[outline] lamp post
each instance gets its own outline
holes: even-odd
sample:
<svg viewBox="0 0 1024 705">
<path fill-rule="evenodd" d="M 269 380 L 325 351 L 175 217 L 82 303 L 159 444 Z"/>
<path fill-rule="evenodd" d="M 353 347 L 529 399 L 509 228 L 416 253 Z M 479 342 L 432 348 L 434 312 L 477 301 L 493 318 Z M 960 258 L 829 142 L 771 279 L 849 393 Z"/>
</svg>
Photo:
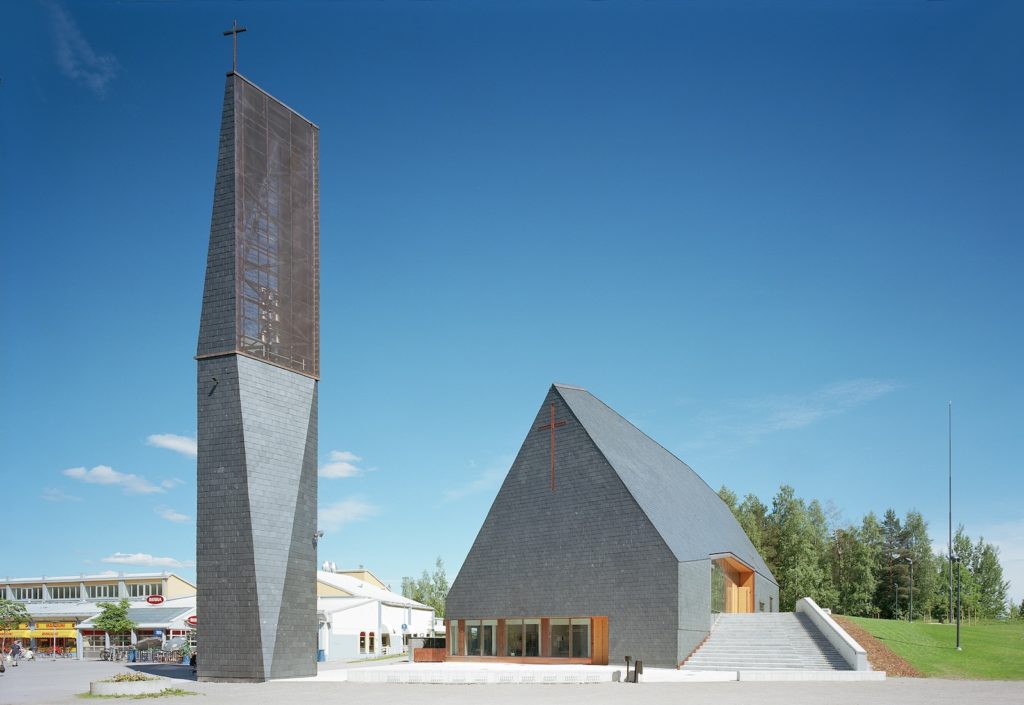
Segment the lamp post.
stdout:
<svg viewBox="0 0 1024 705">
<path fill-rule="evenodd" d="M 961 560 L 959 555 L 952 555 L 951 559 L 956 568 L 957 575 L 956 586 L 956 650 L 961 651 L 960 629 L 961 625 L 961 575 L 960 570 Z"/>
<path fill-rule="evenodd" d="M 913 620 L 913 559 L 909 557 L 905 558 L 909 564 L 910 570 L 910 575 L 909 616 L 908 620 L 911 624 Z"/>
<path fill-rule="evenodd" d="M 894 582 L 895 609 L 894 616 L 894 620 L 900 620 L 898 609 L 899 605 L 898 598 L 898 573 L 892 563 L 890 565 L 890 570 L 891 576 Z M 900 553 L 894 552 L 890 554 L 894 562 L 901 558 Z"/>
</svg>

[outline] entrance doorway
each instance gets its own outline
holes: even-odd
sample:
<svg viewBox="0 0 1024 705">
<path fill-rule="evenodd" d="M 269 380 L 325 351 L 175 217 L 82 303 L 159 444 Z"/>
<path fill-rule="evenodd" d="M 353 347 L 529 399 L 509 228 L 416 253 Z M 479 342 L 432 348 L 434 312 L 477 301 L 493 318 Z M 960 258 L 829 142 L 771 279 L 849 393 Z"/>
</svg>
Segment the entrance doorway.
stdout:
<svg viewBox="0 0 1024 705">
<path fill-rule="evenodd" d="M 712 611 L 728 613 L 747 613 L 754 612 L 755 597 L 754 592 L 754 571 L 743 563 L 730 556 L 726 556 L 712 560 Z"/>
</svg>

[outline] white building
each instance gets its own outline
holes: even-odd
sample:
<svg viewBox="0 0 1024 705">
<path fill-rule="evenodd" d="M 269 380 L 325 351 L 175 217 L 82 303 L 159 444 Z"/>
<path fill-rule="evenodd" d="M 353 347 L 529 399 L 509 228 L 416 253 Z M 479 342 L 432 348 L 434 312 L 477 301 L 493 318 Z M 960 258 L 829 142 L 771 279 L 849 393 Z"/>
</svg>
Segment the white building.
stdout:
<svg viewBox="0 0 1024 705">
<path fill-rule="evenodd" d="M 434 613 L 432 608 L 393 592 L 367 570 L 337 572 L 317 571 L 317 582 L 319 634 L 318 648 L 323 651 L 326 660 L 359 659 L 405 652 L 410 636 L 430 636 L 434 627 Z"/>
</svg>

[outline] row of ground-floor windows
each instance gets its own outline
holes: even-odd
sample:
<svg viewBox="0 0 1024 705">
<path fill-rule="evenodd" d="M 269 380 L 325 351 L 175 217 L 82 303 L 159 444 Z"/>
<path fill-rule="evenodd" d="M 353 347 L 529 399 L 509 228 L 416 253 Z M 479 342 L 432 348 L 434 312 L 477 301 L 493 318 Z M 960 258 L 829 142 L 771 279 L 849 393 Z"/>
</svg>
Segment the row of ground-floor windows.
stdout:
<svg viewBox="0 0 1024 705">
<path fill-rule="evenodd" d="M 359 637 L 359 650 L 360 654 L 371 653 L 375 652 L 375 632 L 360 632 Z M 390 648 L 390 634 L 386 633 L 381 633 L 381 648 Z"/>
<path fill-rule="evenodd" d="M 464 620 L 450 620 L 450 654 L 454 656 L 487 656 L 577 658 L 591 658 L 591 618 L 551 618 L 542 619 Z"/>
</svg>

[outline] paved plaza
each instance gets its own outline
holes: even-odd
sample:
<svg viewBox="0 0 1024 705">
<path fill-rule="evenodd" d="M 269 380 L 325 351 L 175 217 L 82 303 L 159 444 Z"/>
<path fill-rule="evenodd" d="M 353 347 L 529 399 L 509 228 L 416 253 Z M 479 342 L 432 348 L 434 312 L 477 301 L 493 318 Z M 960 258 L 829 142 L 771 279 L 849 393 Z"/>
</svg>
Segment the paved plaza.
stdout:
<svg viewBox="0 0 1024 705">
<path fill-rule="evenodd" d="M 321 669 L 322 679 L 307 681 L 279 681 L 256 684 L 198 683 L 187 667 L 175 665 L 125 665 L 94 661 L 27 662 L 0 675 L 0 705 L 36 705 L 82 703 L 77 695 L 88 691 L 89 682 L 132 669 L 167 677 L 171 686 L 201 694 L 197 696 L 159 698 L 158 702 L 197 705 L 253 705 L 258 702 L 279 705 L 309 705 L 332 702 L 377 704 L 385 701 L 453 705 L 477 705 L 481 702 L 514 705 L 522 702 L 597 705 L 642 702 L 646 705 L 689 703 L 714 705 L 789 704 L 868 705 L 876 704 L 923 705 L 974 702 L 996 705 L 1024 703 L 1024 688 L 1020 682 L 966 681 L 891 678 L 883 682 L 851 683 L 678 682 L 629 684 L 608 682 L 585 685 L 449 685 L 362 683 L 332 680 L 345 665 L 331 664 Z"/>
</svg>

